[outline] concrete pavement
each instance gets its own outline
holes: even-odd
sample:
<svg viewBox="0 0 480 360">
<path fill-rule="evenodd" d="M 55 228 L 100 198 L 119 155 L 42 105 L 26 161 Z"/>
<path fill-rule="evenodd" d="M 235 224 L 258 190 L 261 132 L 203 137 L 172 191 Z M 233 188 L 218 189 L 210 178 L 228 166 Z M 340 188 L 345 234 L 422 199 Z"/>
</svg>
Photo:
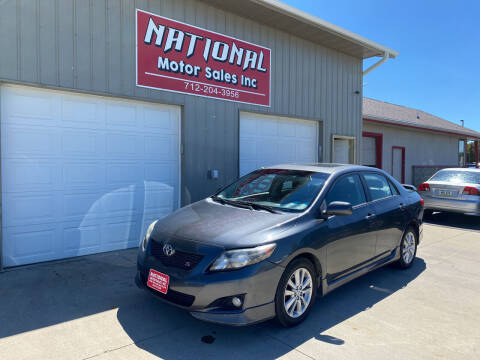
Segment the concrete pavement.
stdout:
<svg viewBox="0 0 480 360">
<path fill-rule="evenodd" d="M 134 287 L 135 249 L 85 257 L 62 262 L 41 264 L 10 270 L 0 274 L 0 359 L 153 359 L 158 357 L 168 359 L 246 358 L 325 359 L 480 359 L 480 275 L 478 268 L 480 253 L 480 231 L 476 231 L 475 224 L 467 230 L 455 226 L 445 227 L 433 221 L 425 226 L 425 237 L 418 252 L 418 259 L 411 269 L 404 271 L 389 267 L 378 270 L 352 282 L 317 301 L 309 319 L 296 328 L 284 329 L 271 322 L 244 328 L 222 327 L 194 320 L 188 313 L 163 303 Z"/>
</svg>

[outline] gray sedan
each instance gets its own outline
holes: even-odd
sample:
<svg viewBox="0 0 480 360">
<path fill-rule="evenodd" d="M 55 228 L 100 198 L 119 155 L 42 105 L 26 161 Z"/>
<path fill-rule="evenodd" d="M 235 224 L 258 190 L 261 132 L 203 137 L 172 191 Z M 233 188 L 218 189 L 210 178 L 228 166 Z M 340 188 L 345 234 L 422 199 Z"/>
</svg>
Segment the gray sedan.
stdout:
<svg viewBox="0 0 480 360">
<path fill-rule="evenodd" d="M 453 168 L 441 170 L 431 177 L 428 181 L 423 183 L 419 186 L 418 191 L 424 200 L 425 206 L 425 214 L 430 214 L 434 211 L 440 211 L 453 212 L 480 216 L 480 170 L 467 168 Z"/>
</svg>

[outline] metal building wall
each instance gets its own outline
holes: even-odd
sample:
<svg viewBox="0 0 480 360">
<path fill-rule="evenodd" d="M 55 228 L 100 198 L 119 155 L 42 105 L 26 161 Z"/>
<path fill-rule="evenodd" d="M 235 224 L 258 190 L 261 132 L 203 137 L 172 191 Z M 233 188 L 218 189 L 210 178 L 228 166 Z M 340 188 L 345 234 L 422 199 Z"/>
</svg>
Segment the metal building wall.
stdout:
<svg viewBox="0 0 480 360">
<path fill-rule="evenodd" d="M 292 35 L 214 8 L 196 0 L 0 0 L 0 81 L 8 81 L 82 91 L 105 95 L 120 96 L 183 106 L 183 119 L 182 198 L 184 204 L 200 199 L 238 176 L 238 145 L 239 111 L 254 111 L 323 121 L 323 160 L 330 161 L 330 143 L 332 134 L 356 136 L 358 160 L 361 134 L 362 60 L 312 43 Z M 271 48 L 272 56 L 271 107 L 267 108 L 135 87 L 135 7 Z M 220 169 L 219 181 L 208 180 L 207 169 Z"/>
<path fill-rule="evenodd" d="M 458 162 L 458 142 L 461 137 L 451 135 L 411 129 L 406 129 L 393 126 L 374 124 L 365 121 L 363 125 L 363 130 L 367 132 L 383 133 L 383 146 L 382 169 L 392 174 L 392 146 L 402 146 L 406 148 L 405 159 L 405 181 L 410 184 L 414 183 L 412 168 L 414 166 L 455 166 Z"/>
</svg>

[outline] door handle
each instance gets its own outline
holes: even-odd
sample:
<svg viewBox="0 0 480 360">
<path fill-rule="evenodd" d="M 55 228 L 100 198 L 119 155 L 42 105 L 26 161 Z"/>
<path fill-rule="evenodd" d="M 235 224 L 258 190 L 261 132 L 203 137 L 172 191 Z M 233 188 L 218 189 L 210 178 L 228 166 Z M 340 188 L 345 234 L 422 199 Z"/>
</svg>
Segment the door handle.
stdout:
<svg viewBox="0 0 480 360">
<path fill-rule="evenodd" d="M 376 215 L 374 214 L 369 213 L 365 218 L 365 219 L 370 220 L 372 220 L 376 218 Z"/>
<path fill-rule="evenodd" d="M 405 210 L 405 207 L 403 203 L 400 203 L 399 208 L 401 210 Z"/>
</svg>

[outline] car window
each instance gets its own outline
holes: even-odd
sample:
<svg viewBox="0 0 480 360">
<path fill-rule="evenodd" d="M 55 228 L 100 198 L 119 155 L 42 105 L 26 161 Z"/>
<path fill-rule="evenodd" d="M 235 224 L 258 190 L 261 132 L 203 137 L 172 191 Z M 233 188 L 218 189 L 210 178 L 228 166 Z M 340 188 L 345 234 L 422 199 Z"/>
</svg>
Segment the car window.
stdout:
<svg viewBox="0 0 480 360">
<path fill-rule="evenodd" d="M 435 181 L 443 181 L 453 183 L 453 184 L 458 183 L 463 183 L 480 184 L 480 172 L 468 171 L 442 170 L 441 170 L 433 176 L 430 180 Z"/>
<path fill-rule="evenodd" d="M 335 182 L 333 186 L 330 190 L 326 198 L 327 205 L 335 201 L 349 202 L 353 206 L 355 206 L 366 202 L 366 199 L 363 186 L 360 179 L 359 175 L 355 174 L 344 176 Z"/>
<path fill-rule="evenodd" d="M 315 199 L 330 175 L 325 173 L 297 170 L 275 169 L 261 169 L 246 175 L 229 186 L 217 194 L 218 197 L 227 200 L 245 202 L 253 202 L 286 211 L 301 211 L 307 208 Z"/>
<path fill-rule="evenodd" d="M 237 188 L 237 195 L 242 196 L 246 196 L 254 194 L 258 194 L 266 192 L 270 189 L 272 182 L 275 177 L 275 174 L 266 174 L 265 176 L 261 176 L 253 180 L 242 185 Z"/>
<path fill-rule="evenodd" d="M 400 193 L 395 185 L 389 180 L 388 181 L 390 185 L 391 189 L 391 190 L 394 196 L 395 195 L 400 195 Z"/>
<path fill-rule="evenodd" d="M 378 174 L 369 173 L 363 175 L 371 196 L 372 200 L 376 200 L 392 196 L 392 192 L 389 184 L 386 178 L 382 175 Z"/>
</svg>

